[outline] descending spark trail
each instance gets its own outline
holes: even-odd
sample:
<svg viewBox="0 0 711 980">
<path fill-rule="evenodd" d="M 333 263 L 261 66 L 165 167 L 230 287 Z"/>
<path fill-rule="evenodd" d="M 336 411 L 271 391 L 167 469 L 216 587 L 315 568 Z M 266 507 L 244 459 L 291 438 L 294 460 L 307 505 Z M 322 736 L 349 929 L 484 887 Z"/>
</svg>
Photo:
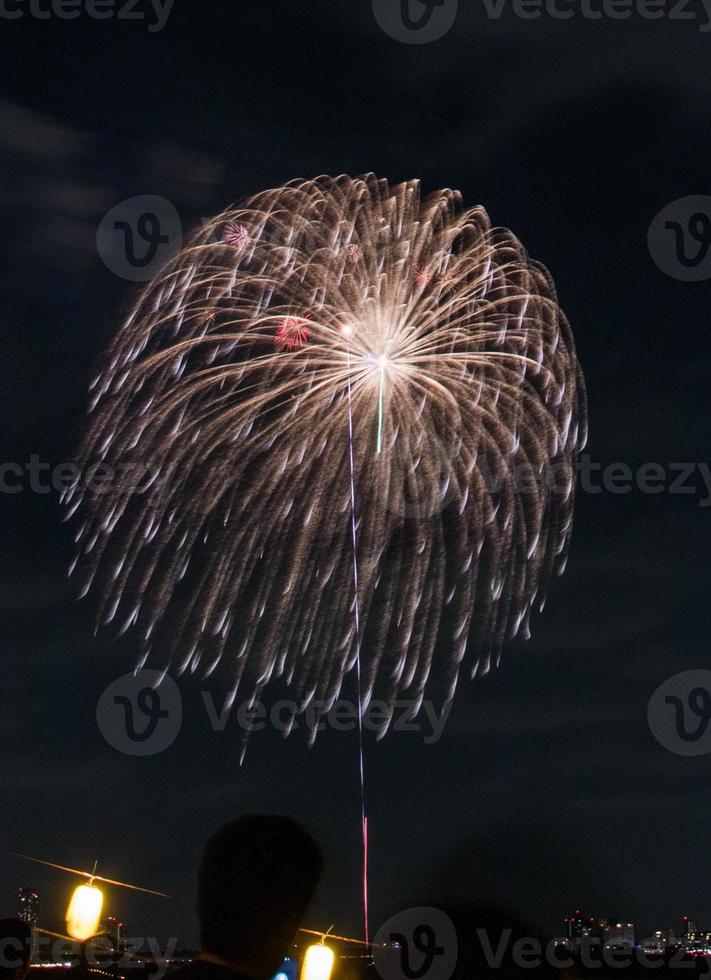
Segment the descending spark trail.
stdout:
<svg viewBox="0 0 711 980">
<path fill-rule="evenodd" d="M 377 443 L 377 452 L 381 454 L 382 448 L 383 414 L 384 373 L 384 365 L 381 364 L 380 369 L 379 391 L 378 402 L 378 420 Z"/>
<path fill-rule="evenodd" d="M 458 193 L 446 189 L 422 200 L 416 180 L 394 186 L 371 175 L 298 181 L 258 194 L 206 224 L 137 299 L 92 385 L 91 418 L 81 452 L 82 471 L 99 462 L 114 478 L 98 490 L 81 478 L 66 493 L 67 515 L 76 514 L 80 591 L 99 590 L 101 623 L 137 632 L 143 664 L 226 679 L 229 708 L 239 694 L 253 702 L 271 681 L 286 684 L 297 714 L 309 708 L 320 718 L 336 703 L 348 672 L 359 674 L 359 725 L 372 700 L 386 704 L 382 733 L 388 728 L 396 699 L 407 699 L 416 715 L 427 689 L 444 702 L 452 698 L 461 672 L 484 673 L 497 663 L 505 641 L 528 634 L 531 615 L 542 606 L 552 574 L 563 571 L 572 525 L 576 457 L 585 442 L 585 391 L 569 325 L 558 305 L 552 280 L 509 231 L 492 227 L 483 208 L 463 209 Z"/>
<path fill-rule="evenodd" d="M 347 346 L 348 377 L 347 388 L 348 396 L 350 500 L 352 543 L 354 599 L 353 603 L 354 613 L 356 663 L 358 740 L 359 752 L 359 769 L 361 805 L 362 851 L 362 877 L 364 920 L 364 935 L 366 946 L 369 942 L 368 905 L 368 846 L 365 783 L 365 767 L 363 737 L 363 706 L 361 672 L 361 658 L 360 600 L 358 570 L 357 527 L 355 485 L 355 468 L 354 464 L 352 394 L 350 375 L 350 342 Z"/>
</svg>

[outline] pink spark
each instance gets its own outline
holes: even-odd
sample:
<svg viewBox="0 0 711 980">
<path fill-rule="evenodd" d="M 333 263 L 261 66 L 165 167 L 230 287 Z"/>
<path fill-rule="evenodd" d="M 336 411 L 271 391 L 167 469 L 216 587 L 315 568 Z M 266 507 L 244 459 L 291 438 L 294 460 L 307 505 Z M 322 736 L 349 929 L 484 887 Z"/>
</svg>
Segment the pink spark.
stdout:
<svg viewBox="0 0 711 980">
<path fill-rule="evenodd" d="M 248 230 L 245 225 L 238 221 L 232 220 L 227 225 L 224 231 L 224 241 L 231 246 L 238 252 L 242 252 L 250 244 L 251 240 Z"/>
<path fill-rule="evenodd" d="M 311 320 L 312 315 L 309 313 L 302 317 L 292 316 L 285 316 L 277 328 L 275 339 L 276 343 L 285 349 L 294 350 L 302 348 L 307 342 L 310 336 L 310 332 L 307 321 Z"/>
<path fill-rule="evenodd" d="M 414 279 L 416 285 L 424 289 L 430 285 L 434 277 L 434 274 L 432 270 L 426 266 L 422 265 L 418 265 L 415 270 Z"/>
</svg>

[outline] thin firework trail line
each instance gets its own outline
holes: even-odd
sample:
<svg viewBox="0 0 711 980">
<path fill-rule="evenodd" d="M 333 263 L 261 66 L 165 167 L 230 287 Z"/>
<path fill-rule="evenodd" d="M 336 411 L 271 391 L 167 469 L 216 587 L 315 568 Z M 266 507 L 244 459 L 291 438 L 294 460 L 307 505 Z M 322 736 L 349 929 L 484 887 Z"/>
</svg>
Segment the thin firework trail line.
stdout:
<svg viewBox="0 0 711 980">
<path fill-rule="evenodd" d="M 378 420 L 377 443 L 377 452 L 380 453 L 382 449 L 383 417 L 384 376 L 385 370 L 383 366 L 381 366 L 380 371 L 379 391 L 378 400 Z"/>
<path fill-rule="evenodd" d="M 369 945 L 368 896 L 368 827 L 366 811 L 365 782 L 365 772 L 362 717 L 363 710 L 360 655 L 361 649 L 360 606 L 357 548 L 357 524 L 355 498 L 355 473 L 353 443 L 352 393 L 350 375 L 350 344 L 348 344 L 347 362 L 348 366 L 348 382 L 349 462 L 352 542 L 354 598 L 354 622 L 356 634 L 355 644 L 356 656 L 356 672 L 358 707 L 358 734 L 361 805 L 362 855 L 362 879 L 365 944 Z"/>
</svg>

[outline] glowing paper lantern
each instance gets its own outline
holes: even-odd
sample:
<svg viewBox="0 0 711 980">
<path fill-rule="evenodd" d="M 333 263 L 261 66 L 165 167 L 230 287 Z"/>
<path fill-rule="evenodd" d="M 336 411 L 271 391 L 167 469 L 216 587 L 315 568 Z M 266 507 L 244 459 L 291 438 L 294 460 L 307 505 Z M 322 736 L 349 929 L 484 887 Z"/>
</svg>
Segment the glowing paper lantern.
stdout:
<svg viewBox="0 0 711 980">
<path fill-rule="evenodd" d="M 301 971 L 300 980 L 330 980 L 330 976 L 332 971 L 334 960 L 334 954 L 332 950 L 323 944 L 311 945 L 306 951 Z"/>
<path fill-rule="evenodd" d="M 96 935 L 98 931 L 103 902 L 103 895 L 99 888 L 89 885 L 81 885 L 75 889 L 69 904 L 66 915 L 67 932 L 70 937 L 79 941 L 84 941 Z"/>
</svg>

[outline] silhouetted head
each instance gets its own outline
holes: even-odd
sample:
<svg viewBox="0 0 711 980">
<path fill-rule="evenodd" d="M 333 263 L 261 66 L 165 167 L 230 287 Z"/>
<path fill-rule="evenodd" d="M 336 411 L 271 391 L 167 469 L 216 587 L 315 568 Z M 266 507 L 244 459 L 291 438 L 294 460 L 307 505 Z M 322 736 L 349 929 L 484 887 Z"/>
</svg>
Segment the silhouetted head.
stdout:
<svg viewBox="0 0 711 980">
<path fill-rule="evenodd" d="M 246 815 L 220 829 L 206 844 L 198 880 L 198 914 L 203 952 L 223 960 L 242 972 L 255 977 L 271 975 L 280 964 L 291 943 L 320 877 L 322 860 L 318 846 L 299 824 L 287 817 L 272 815 Z"/>
<path fill-rule="evenodd" d="M 30 927 L 24 922 L 17 918 L 0 919 L 0 977 L 15 980 L 24 980 L 30 968 L 30 963 L 32 940 Z"/>
</svg>

